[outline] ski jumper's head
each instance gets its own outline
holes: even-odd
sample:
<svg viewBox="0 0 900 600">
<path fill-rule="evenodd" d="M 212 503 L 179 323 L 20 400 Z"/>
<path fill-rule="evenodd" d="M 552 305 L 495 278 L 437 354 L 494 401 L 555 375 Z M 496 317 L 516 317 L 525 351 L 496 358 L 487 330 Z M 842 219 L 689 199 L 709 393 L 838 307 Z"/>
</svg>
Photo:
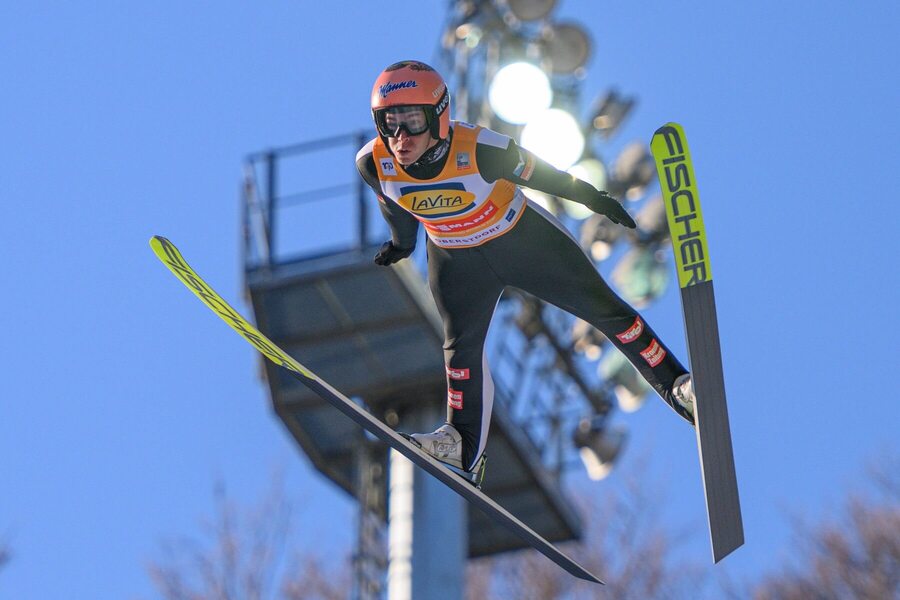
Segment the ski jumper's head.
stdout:
<svg viewBox="0 0 900 600">
<path fill-rule="evenodd" d="M 397 158 L 401 165 L 408 165 L 416 161 L 429 148 L 448 137 L 450 126 L 450 97 L 448 88 L 440 74 L 427 64 L 417 61 L 401 61 L 386 68 L 378 77 L 373 87 L 371 98 L 372 115 L 379 135 L 392 154 Z"/>
</svg>

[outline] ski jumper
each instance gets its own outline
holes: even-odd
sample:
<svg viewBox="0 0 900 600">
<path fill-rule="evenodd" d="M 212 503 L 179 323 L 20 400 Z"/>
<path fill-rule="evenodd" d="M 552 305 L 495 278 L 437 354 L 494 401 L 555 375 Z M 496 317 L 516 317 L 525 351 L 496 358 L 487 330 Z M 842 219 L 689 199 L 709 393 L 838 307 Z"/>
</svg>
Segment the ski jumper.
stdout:
<svg viewBox="0 0 900 600">
<path fill-rule="evenodd" d="M 463 464 L 470 469 L 484 453 L 493 403 L 493 386 L 484 348 L 489 325 L 501 293 L 508 286 L 523 290 L 584 320 L 605 334 L 667 403 L 688 421 L 693 419 L 670 397 L 674 379 L 687 372 L 639 314 L 606 284 L 591 260 L 565 227 L 551 214 L 522 194 L 519 185 L 575 200 L 587 185 L 560 171 L 515 144 L 512 139 L 489 129 L 452 121 L 452 134 L 440 160 L 431 164 L 400 166 L 380 138 L 373 139 L 357 154 L 357 166 L 361 175 L 376 192 L 382 213 L 391 228 L 393 245 L 399 248 L 414 248 L 419 222 L 425 227 L 429 284 L 444 325 L 444 354 L 447 382 L 447 419 L 463 437 Z"/>
</svg>

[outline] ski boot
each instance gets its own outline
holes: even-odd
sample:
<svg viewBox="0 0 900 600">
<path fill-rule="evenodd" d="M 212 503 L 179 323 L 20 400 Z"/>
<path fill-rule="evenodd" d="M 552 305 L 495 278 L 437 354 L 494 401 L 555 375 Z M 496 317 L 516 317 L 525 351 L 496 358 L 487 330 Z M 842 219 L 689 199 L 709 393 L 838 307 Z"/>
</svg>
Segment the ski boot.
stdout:
<svg viewBox="0 0 900 600">
<path fill-rule="evenodd" d="M 672 388 L 671 395 L 677 403 L 689 416 L 692 423 L 694 422 L 694 408 L 695 396 L 693 387 L 692 378 L 689 372 L 678 377 L 675 381 Z"/>
<path fill-rule="evenodd" d="M 431 456 L 450 468 L 450 470 L 464 479 L 479 489 L 484 477 L 486 461 L 486 456 L 483 454 L 472 470 L 466 470 L 462 463 L 462 437 L 453 425 L 446 423 L 432 433 L 416 434 L 400 434 Z"/>
</svg>

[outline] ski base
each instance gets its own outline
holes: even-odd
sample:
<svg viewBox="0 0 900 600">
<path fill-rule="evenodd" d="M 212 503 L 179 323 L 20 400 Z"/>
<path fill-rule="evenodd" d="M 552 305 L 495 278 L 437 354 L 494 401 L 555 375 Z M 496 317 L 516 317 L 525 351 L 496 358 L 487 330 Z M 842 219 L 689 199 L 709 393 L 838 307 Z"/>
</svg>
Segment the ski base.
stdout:
<svg viewBox="0 0 900 600">
<path fill-rule="evenodd" d="M 696 413 L 696 428 L 707 507 L 714 562 L 718 562 L 744 543 L 743 531 L 726 400 L 714 295 L 713 283 L 709 281 L 682 289 L 682 299 L 694 388 L 697 400 Z"/>
<path fill-rule="evenodd" d="M 424 452 L 371 414 L 325 382 L 268 339 L 229 305 L 190 267 L 176 247 L 164 237 L 155 236 L 149 241 L 154 253 L 173 273 L 213 311 L 266 357 L 286 369 L 297 379 L 345 415 L 456 492 L 491 518 L 575 577 L 599 584 L 605 583 L 569 557 L 473 485 Z"/>
<path fill-rule="evenodd" d="M 744 536 L 727 408 L 712 276 L 704 224 L 689 150 L 683 128 L 676 123 L 669 123 L 656 131 L 651 143 L 664 199 L 677 267 L 694 391 L 696 432 L 714 561 L 718 562 L 744 543 Z"/>
</svg>

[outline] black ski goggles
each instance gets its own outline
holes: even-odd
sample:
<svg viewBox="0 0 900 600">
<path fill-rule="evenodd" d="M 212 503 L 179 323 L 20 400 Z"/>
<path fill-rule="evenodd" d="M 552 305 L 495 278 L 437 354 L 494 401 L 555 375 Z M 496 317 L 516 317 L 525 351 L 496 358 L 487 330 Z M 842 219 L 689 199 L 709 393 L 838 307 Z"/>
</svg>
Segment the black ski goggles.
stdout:
<svg viewBox="0 0 900 600">
<path fill-rule="evenodd" d="M 405 131 L 408 135 L 413 136 L 421 135 L 430 129 L 432 120 L 433 108 L 422 105 L 405 105 L 378 109 L 374 111 L 374 119 L 378 130 L 381 135 L 395 138 L 399 136 L 401 130 Z"/>
</svg>

